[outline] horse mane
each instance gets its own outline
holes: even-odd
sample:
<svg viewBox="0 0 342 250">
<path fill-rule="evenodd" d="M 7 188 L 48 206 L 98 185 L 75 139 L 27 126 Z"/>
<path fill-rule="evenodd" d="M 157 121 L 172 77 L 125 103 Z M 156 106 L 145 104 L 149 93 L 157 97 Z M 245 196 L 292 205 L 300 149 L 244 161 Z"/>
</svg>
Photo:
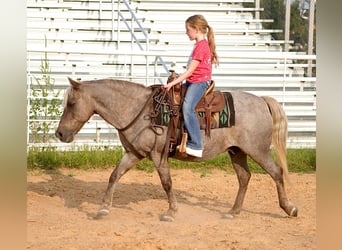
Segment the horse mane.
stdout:
<svg viewBox="0 0 342 250">
<path fill-rule="evenodd" d="M 90 80 L 82 81 L 81 84 L 99 84 L 99 85 L 103 84 L 109 86 L 119 86 L 125 89 L 129 88 L 130 85 L 135 86 L 142 90 L 147 88 L 147 86 L 146 86 L 141 83 L 134 82 L 112 78 L 106 78 L 102 79 Z"/>
<path fill-rule="evenodd" d="M 114 84 L 116 85 L 120 85 L 124 88 L 127 89 L 128 86 L 131 85 L 137 86 L 139 88 L 144 89 L 148 88 L 146 86 L 140 83 L 133 82 L 125 80 L 114 79 L 108 78 L 110 79 L 104 79 L 98 80 L 98 83 L 108 83 L 110 85 Z"/>
<path fill-rule="evenodd" d="M 124 80 L 115 79 L 111 78 L 108 78 L 106 79 L 88 80 L 80 82 L 82 84 L 107 84 L 108 86 L 112 86 L 115 84 L 116 86 L 120 85 L 119 86 L 126 89 L 128 86 L 129 85 L 139 86 L 138 87 L 138 88 L 145 89 L 148 87 L 140 83 L 132 82 Z M 70 86 L 65 90 L 62 104 L 63 108 L 66 108 L 69 96 L 73 89 L 73 88 L 74 87 Z"/>
<path fill-rule="evenodd" d="M 70 92 L 71 94 L 72 89 L 71 85 L 70 87 L 68 87 L 65 91 L 62 103 L 63 108 L 66 108 L 69 96 Z"/>
</svg>

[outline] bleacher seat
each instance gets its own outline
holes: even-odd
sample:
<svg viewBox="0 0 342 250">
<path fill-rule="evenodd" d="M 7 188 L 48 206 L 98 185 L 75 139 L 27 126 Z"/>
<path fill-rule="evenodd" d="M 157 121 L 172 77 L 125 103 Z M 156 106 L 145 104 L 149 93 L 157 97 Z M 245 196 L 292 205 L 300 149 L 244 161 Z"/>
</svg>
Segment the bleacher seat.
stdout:
<svg viewBox="0 0 342 250">
<path fill-rule="evenodd" d="M 274 40 L 271 34 L 282 32 L 281 29 L 264 29 L 262 24 L 274 21 L 267 19 L 256 19 L 254 14 L 264 9 L 253 7 L 243 7 L 244 3 L 254 4 L 254 0 L 207 1 L 201 0 L 136 0 L 126 1 L 131 9 L 127 8 L 123 0 L 119 1 L 100 0 L 27 0 L 28 85 L 35 84 L 34 77 L 41 77 L 43 73 L 40 69 L 41 61 L 44 56 L 44 50 L 48 49 L 48 57 L 51 74 L 55 81 L 56 89 L 62 89 L 68 86 L 67 77 L 84 80 L 111 77 L 130 80 L 148 85 L 165 81 L 168 75 L 167 69 L 176 64 L 177 70 L 183 70 L 187 62 L 187 58 L 193 45 L 185 35 L 184 22 L 187 17 L 194 14 L 203 14 L 214 29 L 217 49 L 220 59 L 220 66 L 212 71 L 216 84 L 216 88 L 223 91 L 234 90 L 244 90 L 259 95 L 267 95 L 275 97 L 283 105 L 289 120 L 289 140 L 291 147 L 297 147 L 302 141 L 305 146 L 315 147 L 315 115 L 316 110 L 315 77 L 306 77 L 306 71 L 311 67 L 315 67 L 315 62 L 280 59 L 280 55 L 272 58 L 262 56 L 273 53 L 278 55 L 283 54 L 283 47 L 287 42 L 291 45 L 294 41 Z M 95 141 L 117 143 L 114 129 L 104 122 L 94 118 L 80 132 L 79 139 L 89 143 Z M 130 51 L 140 50 L 139 43 L 143 50 L 163 52 L 162 61 L 155 56 L 128 56 Z M 233 57 L 233 53 L 240 53 L 241 57 Z M 109 53 L 114 50 L 121 51 L 123 53 Z M 182 53 L 183 57 L 174 55 Z M 116 8 L 120 9 L 120 16 Z M 258 56 L 248 57 L 252 54 Z M 294 54 L 290 53 L 283 56 Z"/>
</svg>

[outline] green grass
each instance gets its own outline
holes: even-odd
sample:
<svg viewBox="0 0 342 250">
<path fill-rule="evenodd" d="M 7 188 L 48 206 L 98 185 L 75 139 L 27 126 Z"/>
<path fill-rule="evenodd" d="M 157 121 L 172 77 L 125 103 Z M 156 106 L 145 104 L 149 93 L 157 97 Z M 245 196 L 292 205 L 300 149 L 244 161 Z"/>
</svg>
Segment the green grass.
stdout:
<svg viewBox="0 0 342 250">
<path fill-rule="evenodd" d="M 58 151 L 50 148 L 46 148 L 42 150 L 33 148 L 34 149 L 29 150 L 27 160 L 27 169 L 37 169 L 54 170 L 60 168 L 83 169 L 87 169 L 104 168 L 102 169 L 111 168 L 117 165 L 122 157 L 123 155 L 122 147 L 118 147 L 114 149 L 103 148 L 105 149 L 95 149 L 85 148 L 79 151 Z"/>
<path fill-rule="evenodd" d="M 59 168 L 82 169 L 102 169 L 113 168 L 118 165 L 123 155 L 123 151 L 121 147 L 119 147 L 112 149 L 106 148 L 102 149 L 90 148 L 84 148 L 78 151 L 58 151 L 52 148 L 38 149 L 34 148 L 29 150 L 27 160 L 27 166 L 28 170 L 40 169 L 43 170 L 55 170 Z M 198 163 L 186 162 L 173 159 L 169 159 L 169 164 L 172 169 L 192 169 L 201 172 L 201 176 L 205 176 L 207 172 L 215 169 L 219 169 L 233 173 L 234 171 L 232 167 L 230 159 L 226 153 L 224 153 L 208 161 Z M 290 172 L 305 173 L 311 173 L 316 171 L 316 149 L 289 149 L 287 152 L 288 167 Z M 147 172 L 153 172 L 155 169 L 152 162 L 146 159 L 144 159 L 136 165 L 135 168 Z M 256 173 L 265 173 L 263 169 L 256 164 L 252 159 L 248 158 L 248 162 L 251 172 Z M 270 153 L 274 156 L 273 152 Z"/>
</svg>

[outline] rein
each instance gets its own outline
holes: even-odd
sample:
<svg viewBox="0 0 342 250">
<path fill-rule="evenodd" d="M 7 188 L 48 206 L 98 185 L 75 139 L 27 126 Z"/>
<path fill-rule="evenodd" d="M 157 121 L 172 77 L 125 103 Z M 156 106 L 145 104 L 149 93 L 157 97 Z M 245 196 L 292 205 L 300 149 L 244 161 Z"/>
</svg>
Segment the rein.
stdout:
<svg viewBox="0 0 342 250">
<path fill-rule="evenodd" d="M 142 108 L 135 117 L 129 124 L 122 128 L 116 129 L 120 132 L 123 132 L 132 126 L 137 120 L 141 115 L 147 106 L 150 102 L 150 101 L 160 89 L 161 88 L 154 88 L 151 94 L 145 103 Z M 145 119 L 151 119 L 151 128 L 156 135 L 162 135 L 165 129 L 161 126 L 156 125 L 154 120 L 157 115 L 156 110 L 153 110 L 150 115 L 146 115 Z M 126 146 L 131 150 L 134 155 L 140 159 L 144 158 L 146 156 L 144 156 L 138 152 L 132 143 L 125 139 L 126 141 Z M 164 100 L 167 93 L 167 91 L 163 91 L 165 92 L 162 98 Z M 161 128 L 162 132 L 158 132 L 156 128 Z"/>
<path fill-rule="evenodd" d="M 153 99 L 155 103 L 153 111 L 152 111 L 148 117 L 149 118 L 151 119 L 151 128 L 155 133 L 155 134 L 159 135 L 163 134 L 164 130 L 164 127 L 156 124 L 156 119 L 161 112 L 161 107 L 164 106 L 166 110 L 171 116 L 175 113 L 167 90 L 160 90 L 160 88 L 157 84 L 156 87 L 152 86 L 153 89 L 154 87 L 155 92 L 159 91 L 159 93 L 155 95 L 154 95 Z M 162 132 L 158 132 L 156 128 L 160 128 Z"/>
<path fill-rule="evenodd" d="M 157 90 L 155 89 L 148 98 L 141 110 L 140 110 L 136 116 L 129 124 L 122 128 L 118 128 L 116 129 L 120 132 L 122 132 L 126 130 L 132 126 L 140 116 L 144 110 L 147 106 L 150 100 L 154 95 Z"/>
</svg>

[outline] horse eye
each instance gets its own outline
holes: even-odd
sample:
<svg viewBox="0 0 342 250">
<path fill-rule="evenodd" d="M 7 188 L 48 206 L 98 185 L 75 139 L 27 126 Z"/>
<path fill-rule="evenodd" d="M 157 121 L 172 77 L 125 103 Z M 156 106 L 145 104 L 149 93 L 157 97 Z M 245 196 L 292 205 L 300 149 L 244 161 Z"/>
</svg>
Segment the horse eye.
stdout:
<svg viewBox="0 0 342 250">
<path fill-rule="evenodd" d="M 74 101 L 69 101 L 67 104 L 68 107 L 72 107 L 77 103 Z"/>
</svg>

